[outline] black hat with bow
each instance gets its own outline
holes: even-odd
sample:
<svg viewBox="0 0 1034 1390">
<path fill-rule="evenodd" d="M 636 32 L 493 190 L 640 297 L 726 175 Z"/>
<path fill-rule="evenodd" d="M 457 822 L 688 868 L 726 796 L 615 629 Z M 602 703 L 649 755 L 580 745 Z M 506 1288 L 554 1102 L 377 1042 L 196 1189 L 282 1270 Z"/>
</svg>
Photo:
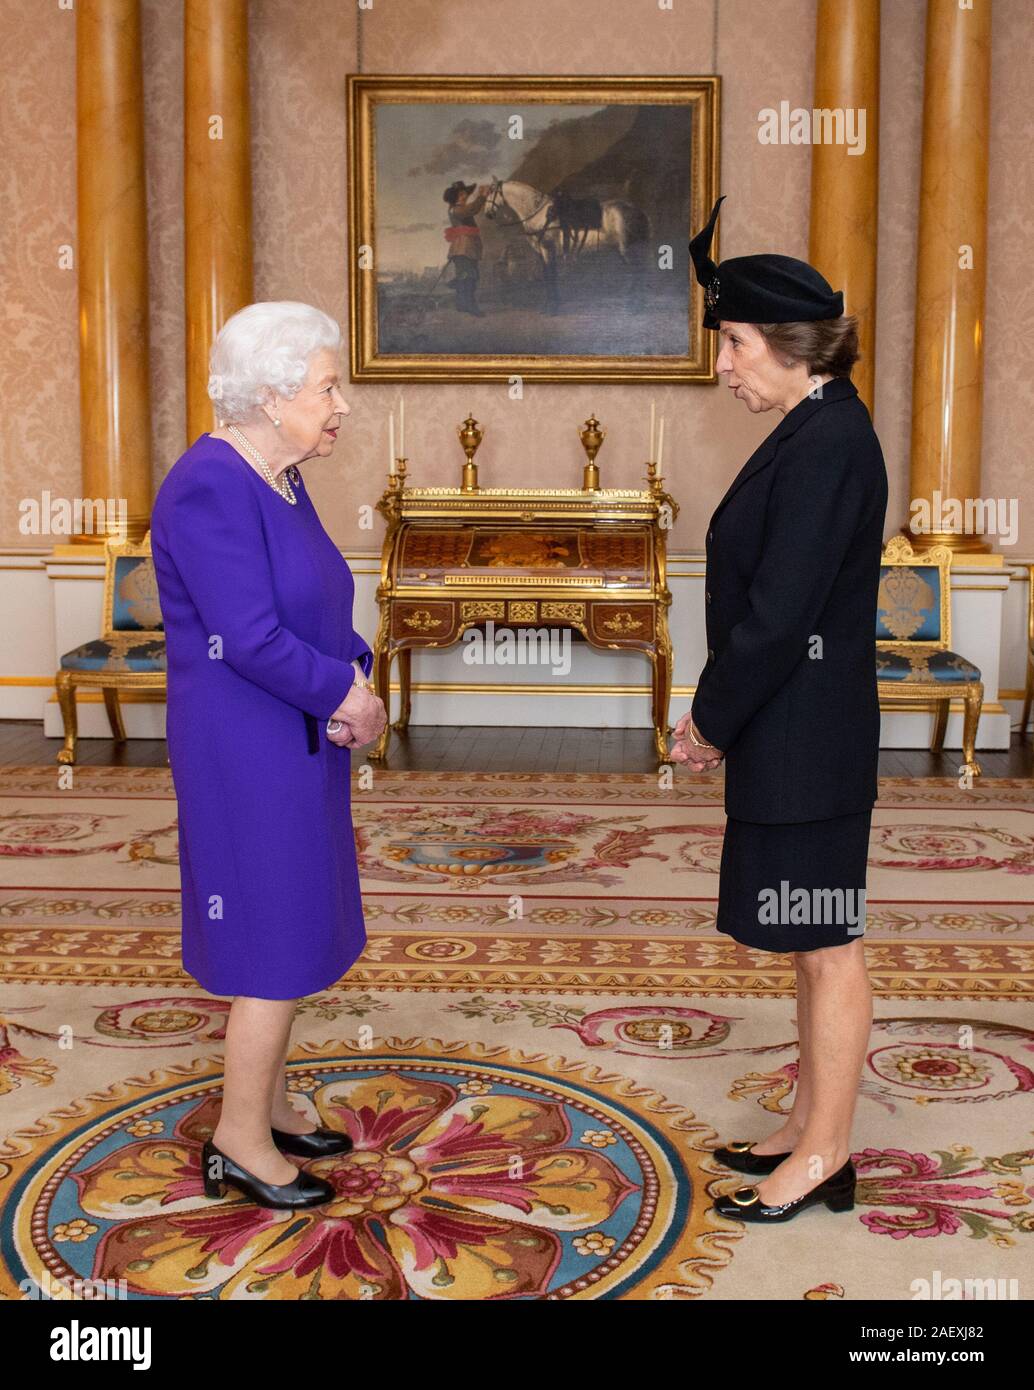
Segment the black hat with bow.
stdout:
<svg viewBox="0 0 1034 1390">
<path fill-rule="evenodd" d="M 711 258 L 709 252 L 720 207 L 725 195 L 720 195 L 706 225 L 688 244 L 698 282 L 704 287 L 706 307 L 703 322 L 705 328 L 718 329 L 721 320 L 749 323 L 782 323 L 836 318 L 844 313 L 842 290 L 834 292 L 823 276 L 808 263 L 788 256 L 766 253 L 727 259 L 717 265 Z"/>
</svg>

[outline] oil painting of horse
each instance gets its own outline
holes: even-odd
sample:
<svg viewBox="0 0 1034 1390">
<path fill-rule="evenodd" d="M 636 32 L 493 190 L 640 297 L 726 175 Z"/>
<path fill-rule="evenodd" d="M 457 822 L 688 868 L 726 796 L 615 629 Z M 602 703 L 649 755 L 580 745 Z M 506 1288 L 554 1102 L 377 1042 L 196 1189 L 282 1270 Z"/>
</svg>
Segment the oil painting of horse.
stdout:
<svg viewBox="0 0 1034 1390">
<path fill-rule="evenodd" d="M 699 328 L 701 314 L 687 248 L 692 229 L 703 220 L 716 186 L 718 78 L 350 78 L 350 180 L 352 371 L 354 380 L 505 379 L 513 375 L 542 380 L 712 380 L 711 345 Z"/>
</svg>

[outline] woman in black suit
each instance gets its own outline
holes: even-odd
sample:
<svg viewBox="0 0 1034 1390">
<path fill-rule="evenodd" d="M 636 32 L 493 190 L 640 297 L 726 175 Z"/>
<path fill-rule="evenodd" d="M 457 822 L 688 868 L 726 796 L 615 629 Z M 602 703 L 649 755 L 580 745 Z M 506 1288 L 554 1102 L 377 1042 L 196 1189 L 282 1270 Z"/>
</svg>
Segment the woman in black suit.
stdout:
<svg viewBox="0 0 1034 1390">
<path fill-rule="evenodd" d="M 836 1211 L 852 1209 L 855 1185 L 849 1135 L 872 1021 L 872 993 L 864 959 L 864 897 L 870 822 L 876 796 L 880 720 L 875 659 L 875 618 L 888 483 L 881 447 L 849 373 L 858 355 L 855 323 L 823 277 L 804 262 L 777 255 L 747 256 L 715 265 L 708 253 L 721 198 L 690 249 L 708 306 L 703 325 L 721 333 L 717 371 L 752 413 L 777 410 L 783 418 L 743 467 L 714 511 L 708 529 L 705 595 L 708 653 L 690 712 L 677 723 L 672 758 L 700 771 L 726 761 L 725 826 L 716 928 L 752 948 L 792 954 L 796 971 L 800 1062 L 792 1109 L 781 1129 L 756 1143 L 737 1142 L 715 1151 L 723 1164 L 764 1179 L 715 1202 L 722 1215 L 757 1222 L 784 1221 L 817 1201 Z"/>
</svg>

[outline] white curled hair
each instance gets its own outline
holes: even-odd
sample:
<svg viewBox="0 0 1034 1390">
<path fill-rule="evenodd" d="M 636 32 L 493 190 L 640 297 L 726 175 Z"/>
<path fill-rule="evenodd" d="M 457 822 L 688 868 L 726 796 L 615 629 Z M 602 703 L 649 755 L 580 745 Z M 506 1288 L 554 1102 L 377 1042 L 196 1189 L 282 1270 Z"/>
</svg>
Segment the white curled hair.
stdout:
<svg viewBox="0 0 1034 1390">
<path fill-rule="evenodd" d="M 304 383 L 312 354 L 324 347 L 337 351 L 341 343 L 341 327 L 329 315 L 309 304 L 292 301 L 272 301 L 249 304 L 229 318 L 216 336 L 210 353 L 208 391 L 221 423 L 247 420 L 266 397 L 268 389 L 290 400 Z"/>
</svg>

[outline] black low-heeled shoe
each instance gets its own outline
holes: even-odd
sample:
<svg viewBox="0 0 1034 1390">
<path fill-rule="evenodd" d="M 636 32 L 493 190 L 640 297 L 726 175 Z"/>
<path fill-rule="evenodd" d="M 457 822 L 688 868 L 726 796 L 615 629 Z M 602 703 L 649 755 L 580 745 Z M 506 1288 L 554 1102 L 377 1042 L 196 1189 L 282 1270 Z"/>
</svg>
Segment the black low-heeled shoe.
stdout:
<svg viewBox="0 0 1034 1390">
<path fill-rule="evenodd" d="M 318 1128 L 313 1131 L 300 1134 L 281 1131 L 271 1127 L 271 1134 L 276 1145 L 284 1153 L 307 1158 L 326 1157 L 350 1152 L 354 1147 L 353 1142 L 349 1136 L 327 1128 Z"/>
<path fill-rule="evenodd" d="M 243 1168 L 218 1149 L 211 1140 L 206 1140 L 202 1149 L 202 1175 L 205 1195 L 210 1198 L 224 1197 L 226 1187 L 236 1188 L 258 1205 L 273 1208 L 299 1209 L 321 1205 L 335 1198 L 335 1190 L 331 1184 L 314 1175 L 301 1171 L 293 1182 L 281 1185 L 266 1182 Z"/>
<path fill-rule="evenodd" d="M 727 1145 L 716 1148 L 712 1153 L 719 1163 L 731 1169 L 752 1175 L 768 1175 L 791 1155 L 787 1153 L 759 1155 L 752 1152 L 753 1142 L 735 1141 Z"/>
<path fill-rule="evenodd" d="M 762 1201 L 756 1186 L 738 1188 L 733 1193 L 717 1198 L 712 1204 L 715 1211 L 730 1219 L 766 1224 L 789 1220 L 807 1207 L 822 1202 L 833 1212 L 853 1210 L 857 1178 L 853 1162 L 850 1157 L 845 1164 L 829 1178 L 801 1197 L 784 1204 L 770 1205 Z"/>
</svg>

